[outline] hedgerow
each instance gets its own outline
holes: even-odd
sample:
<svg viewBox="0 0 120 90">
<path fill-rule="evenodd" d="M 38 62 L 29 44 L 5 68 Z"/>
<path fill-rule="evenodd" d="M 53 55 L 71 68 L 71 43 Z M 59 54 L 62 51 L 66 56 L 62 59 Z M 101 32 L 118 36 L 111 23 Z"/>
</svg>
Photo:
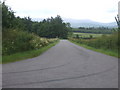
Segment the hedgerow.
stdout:
<svg viewBox="0 0 120 90">
<path fill-rule="evenodd" d="M 8 55 L 19 52 L 22 52 L 35 49 L 40 49 L 40 48 L 48 45 L 49 44 L 58 40 L 57 38 L 53 39 L 42 38 L 38 36 L 33 33 L 29 33 L 24 31 L 15 30 L 15 29 L 13 30 L 4 30 L 3 35 L 2 50 L 2 54 L 4 55 Z"/>
</svg>

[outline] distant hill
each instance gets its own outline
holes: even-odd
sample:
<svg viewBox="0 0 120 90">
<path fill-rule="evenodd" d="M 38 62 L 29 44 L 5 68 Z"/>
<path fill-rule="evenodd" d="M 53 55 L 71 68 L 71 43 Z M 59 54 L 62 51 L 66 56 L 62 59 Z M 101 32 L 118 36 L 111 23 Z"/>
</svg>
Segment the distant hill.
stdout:
<svg viewBox="0 0 120 90">
<path fill-rule="evenodd" d="M 117 26 L 116 22 L 106 23 L 102 23 L 89 20 L 82 20 L 68 19 L 64 19 L 65 22 L 69 22 L 71 25 L 71 26 L 76 28 L 79 27 L 106 27 L 113 28 L 117 27 Z"/>
<path fill-rule="evenodd" d="M 81 20 L 72 19 L 64 18 L 63 17 L 64 22 L 68 22 L 72 25 L 70 26 L 75 28 L 82 27 L 102 27 L 115 28 L 117 27 L 117 23 L 116 22 L 106 23 L 94 22 L 96 21 L 88 20 L 87 19 L 85 20 L 86 19 Z M 44 19 L 40 18 L 34 18 L 31 20 L 36 21 L 41 21 Z"/>
</svg>

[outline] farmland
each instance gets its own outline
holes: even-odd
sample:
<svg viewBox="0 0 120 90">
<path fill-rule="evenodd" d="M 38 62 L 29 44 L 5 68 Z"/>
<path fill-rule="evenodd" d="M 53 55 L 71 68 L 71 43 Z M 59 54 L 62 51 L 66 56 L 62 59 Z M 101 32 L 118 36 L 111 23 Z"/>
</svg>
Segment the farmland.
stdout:
<svg viewBox="0 0 120 90">
<path fill-rule="evenodd" d="M 118 45 L 119 47 L 119 42 L 118 35 L 120 34 L 119 29 L 115 28 L 98 27 L 97 28 L 93 27 L 85 28 L 87 27 L 80 27 L 78 28 L 72 28 L 72 33 L 73 31 L 72 37 L 69 38 L 69 40 L 76 44 L 84 47 L 90 49 L 103 53 L 109 55 L 113 56 L 120 57 L 119 53 L 118 52 L 119 50 Z"/>
<path fill-rule="evenodd" d="M 76 37 L 77 34 L 79 37 L 90 37 L 91 34 L 93 37 L 99 37 L 103 35 L 104 34 L 100 34 L 88 33 L 81 33 L 77 32 L 79 33 L 73 33 L 73 37 Z M 110 35 L 108 34 L 107 34 L 105 35 Z"/>
<path fill-rule="evenodd" d="M 69 38 L 69 40 L 79 45 L 84 46 L 90 49 L 97 51 L 99 51 L 106 54 L 113 56 L 120 57 L 119 52 L 118 54 L 119 48 L 119 43 L 120 45 L 118 37 L 119 33 L 120 34 L 119 30 L 118 32 L 114 32 L 113 34 L 108 34 L 104 35 L 106 34 L 101 35 L 103 34 L 98 34 L 84 33 L 76 33 L 72 34 L 76 37 Z M 91 34 L 93 37 L 90 37 Z"/>
<path fill-rule="evenodd" d="M 90 27 L 88 28 L 84 27 L 80 27 L 78 28 L 72 28 L 73 33 L 74 32 L 81 33 L 89 33 L 102 34 L 111 34 L 115 31 L 117 31 L 117 29 L 116 28 L 112 28 L 102 27 Z"/>
</svg>

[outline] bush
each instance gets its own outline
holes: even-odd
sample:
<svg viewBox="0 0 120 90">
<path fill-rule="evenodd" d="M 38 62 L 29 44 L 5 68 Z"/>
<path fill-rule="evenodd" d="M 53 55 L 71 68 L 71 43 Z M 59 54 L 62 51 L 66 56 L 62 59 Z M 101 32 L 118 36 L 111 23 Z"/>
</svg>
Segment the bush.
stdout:
<svg viewBox="0 0 120 90">
<path fill-rule="evenodd" d="M 33 34 L 31 34 L 27 32 L 16 30 L 4 30 L 3 33 L 3 39 L 2 46 L 3 46 L 2 50 L 2 54 L 5 55 L 9 55 L 14 53 L 27 51 L 29 50 L 38 49 L 49 44 L 50 43 L 51 43 L 57 40 L 58 39 L 51 39 L 41 38 L 38 36 L 32 33 Z"/>
</svg>

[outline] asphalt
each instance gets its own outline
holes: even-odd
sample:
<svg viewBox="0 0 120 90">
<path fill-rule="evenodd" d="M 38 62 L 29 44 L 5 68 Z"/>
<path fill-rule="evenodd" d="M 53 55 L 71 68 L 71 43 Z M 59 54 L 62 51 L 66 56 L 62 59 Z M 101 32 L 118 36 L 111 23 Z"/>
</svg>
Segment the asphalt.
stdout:
<svg viewBox="0 0 120 90">
<path fill-rule="evenodd" d="M 58 44 L 54 46 L 47 51 L 43 53 L 43 54 L 39 56 L 34 58 L 16 62 L 2 65 L 3 74 L 2 75 L 2 84 L 3 88 L 117 88 L 118 86 L 118 59 L 114 57 L 106 55 L 96 52 L 92 51 L 76 45 L 66 40 L 61 40 Z"/>
</svg>

